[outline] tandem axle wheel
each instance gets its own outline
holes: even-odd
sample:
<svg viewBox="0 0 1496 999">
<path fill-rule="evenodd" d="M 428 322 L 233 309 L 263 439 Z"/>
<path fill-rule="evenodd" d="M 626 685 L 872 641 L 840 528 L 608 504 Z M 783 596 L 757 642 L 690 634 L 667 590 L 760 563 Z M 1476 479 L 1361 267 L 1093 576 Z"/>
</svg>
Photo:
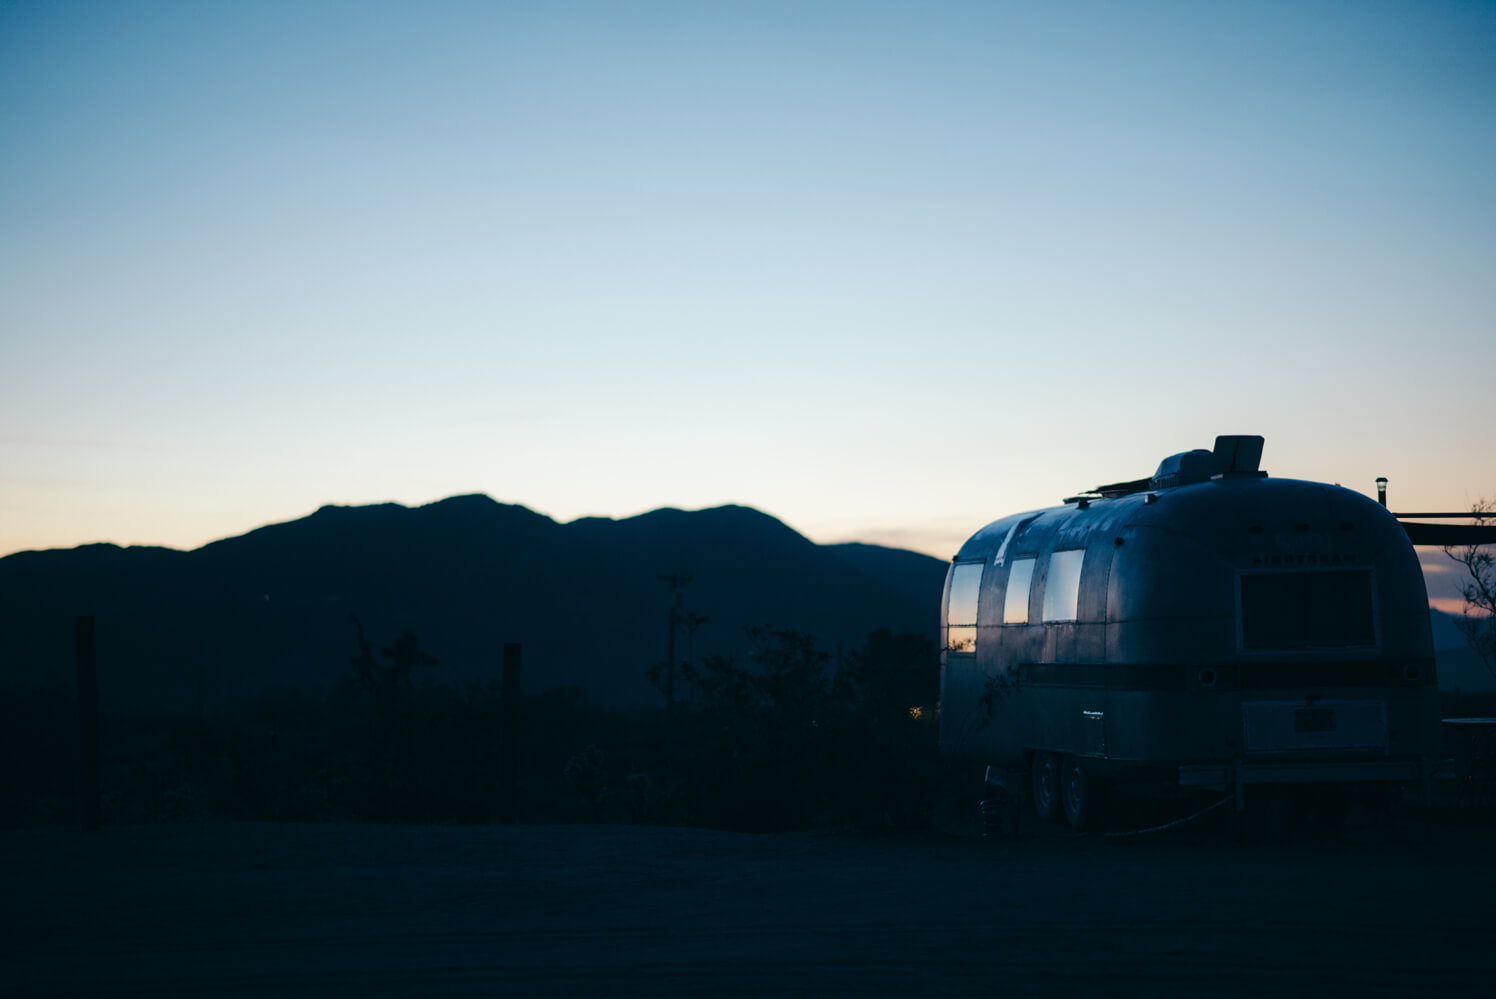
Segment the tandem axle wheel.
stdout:
<svg viewBox="0 0 1496 999">
<path fill-rule="evenodd" d="M 1096 786 L 1074 756 L 1047 751 L 1036 751 L 1032 758 L 1030 780 L 1031 799 L 1037 816 L 1047 822 L 1059 822 L 1062 818 L 1072 828 L 1079 830 L 1090 829 L 1095 811 Z"/>
</svg>

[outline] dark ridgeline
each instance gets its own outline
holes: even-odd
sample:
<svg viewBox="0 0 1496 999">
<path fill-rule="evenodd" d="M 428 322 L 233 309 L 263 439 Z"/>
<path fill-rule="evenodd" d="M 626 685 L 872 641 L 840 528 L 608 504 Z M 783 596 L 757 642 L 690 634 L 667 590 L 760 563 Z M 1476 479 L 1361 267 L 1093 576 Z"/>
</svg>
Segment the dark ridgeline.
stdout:
<svg viewBox="0 0 1496 999">
<path fill-rule="evenodd" d="M 305 518 L 259 529 L 191 551 L 107 545 L 19 553 L 0 559 L 0 689 L 71 691 L 73 618 L 84 607 L 98 619 L 100 701 L 105 709 L 207 714 L 264 694 L 288 690 L 323 696 L 349 677 L 358 619 L 377 645 L 412 631 L 439 665 L 428 674 L 455 682 L 497 682 L 503 642 L 523 642 L 527 689 L 576 686 L 595 702 L 630 705 L 659 702 L 646 670 L 664 658 L 670 590 L 658 578 L 672 572 L 692 577 L 680 609 L 710 618 L 691 638 L 695 656 L 747 654 L 749 627 L 770 626 L 809 633 L 828 651 L 858 647 L 875 628 L 934 635 L 945 563 L 915 553 L 866 545 L 816 545 L 770 516 L 736 505 L 694 512 L 664 509 L 622 520 L 586 518 L 563 525 L 525 508 L 470 494 L 411 509 L 397 504 L 324 508 Z"/>
</svg>

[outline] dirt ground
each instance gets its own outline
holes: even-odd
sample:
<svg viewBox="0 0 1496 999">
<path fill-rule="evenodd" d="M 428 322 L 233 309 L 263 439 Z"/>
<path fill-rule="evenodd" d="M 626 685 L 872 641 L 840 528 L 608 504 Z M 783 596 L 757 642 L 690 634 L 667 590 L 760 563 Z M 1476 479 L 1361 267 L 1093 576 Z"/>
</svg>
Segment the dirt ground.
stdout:
<svg viewBox="0 0 1496 999">
<path fill-rule="evenodd" d="M 752 836 L 686 829 L 618 826 L 449 827 L 200 823 L 114 826 L 92 834 L 59 828 L 0 831 L 0 958 L 6 995 L 189 995 L 366 996 L 467 994 L 523 996 L 798 995 L 1425 995 L 1496 995 L 1496 837 L 1490 829 L 1440 827 L 1431 848 L 1418 837 L 1353 834 L 1240 848 L 1215 835 L 1183 833 L 1134 838 L 1073 837 L 1032 827 L 1014 844 L 952 833 L 873 838 L 834 833 Z"/>
</svg>

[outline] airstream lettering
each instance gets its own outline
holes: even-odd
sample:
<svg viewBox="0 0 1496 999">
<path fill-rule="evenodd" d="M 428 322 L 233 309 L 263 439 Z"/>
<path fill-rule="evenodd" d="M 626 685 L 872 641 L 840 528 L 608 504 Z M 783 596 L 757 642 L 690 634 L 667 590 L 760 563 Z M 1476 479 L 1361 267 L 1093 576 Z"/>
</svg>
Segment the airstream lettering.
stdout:
<svg viewBox="0 0 1496 999">
<path fill-rule="evenodd" d="M 1239 809 L 1248 784 L 1426 782 L 1441 748 L 1431 629 L 1422 571 L 1403 525 L 1384 506 L 1351 490 L 1316 482 L 1270 478 L 1258 468 L 1263 438 L 1222 435 L 1211 449 L 1166 457 L 1152 478 L 1101 486 L 1053 508 L 1008 516 L 981 529 L 961 547 L 948 572 L 942 612 L 941 750 L 1028 778 L 1038 813 L 1082 825 L 1089 821 L 1096 782 L 1142 779 L 1235 792 Z"/>
</svg>

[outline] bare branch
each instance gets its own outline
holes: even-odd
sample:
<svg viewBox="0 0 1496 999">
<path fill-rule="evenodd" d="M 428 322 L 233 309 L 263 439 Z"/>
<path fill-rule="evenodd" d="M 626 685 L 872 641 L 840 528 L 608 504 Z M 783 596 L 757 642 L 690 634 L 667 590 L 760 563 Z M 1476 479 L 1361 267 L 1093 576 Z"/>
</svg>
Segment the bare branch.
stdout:
<svg viewBox="0 0 1496 999">
<path fill-rule="evenodd" d="M 1489 549 L 1477 544 L 1443 546 L 1445 554 L 1465 568 L 1468 577 L 1461 585 L 1461 592 L 1466 604 L 1460 619 L 1456 622 L 1470 646 L 1480 657 L 1487 670 L 1496 679 L 1496 560 Z M 1472 506 L 1472 519 L 1477 526 L 1496 522 L 1496 501 L 1481 499 Z"/>
</svg>

